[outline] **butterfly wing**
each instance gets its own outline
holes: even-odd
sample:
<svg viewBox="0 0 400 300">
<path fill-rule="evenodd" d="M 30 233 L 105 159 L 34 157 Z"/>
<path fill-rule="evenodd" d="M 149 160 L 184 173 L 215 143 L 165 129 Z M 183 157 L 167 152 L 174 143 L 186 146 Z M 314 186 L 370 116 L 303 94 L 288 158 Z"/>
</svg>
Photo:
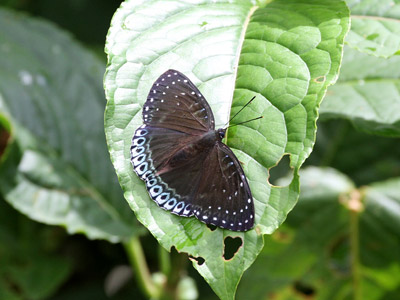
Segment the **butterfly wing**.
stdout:
<svg viewBox="0 0 400 300">
<path fill-rule="evenodd" d="M 184 75 L 178 71 L 174 70 L 169 70 L 164 73 L 156 80 L 151 89 L 143 108 L 143 116 L 144 124 L 154 127 L 171 129 L 189 134 L 196 135 L 202 134 L 207 131 L 215 129 L 214 119 L 212 111 L 208 103 L 194 84 Z"/>
<path fill-rule="evenodd" d="M 196 197 L 193 199 L 192 208 L 196 217 L 203 222 L 234 231 L 246 231 L 250 229 L 254 226 L 254 206 L 253 199 L 250 188 L 240 163 L 230 148 L 221 142 L 218 143 L 209 154 L 204 162 L 201 178 Z"/>
</svg>

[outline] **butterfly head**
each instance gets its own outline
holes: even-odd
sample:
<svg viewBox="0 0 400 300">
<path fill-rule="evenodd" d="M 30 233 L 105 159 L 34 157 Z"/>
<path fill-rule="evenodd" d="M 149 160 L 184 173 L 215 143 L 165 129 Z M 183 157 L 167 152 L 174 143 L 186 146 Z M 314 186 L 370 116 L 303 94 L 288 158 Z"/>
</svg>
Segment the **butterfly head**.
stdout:
<svg viewBox="0 0 400 300">
<path fill-rule="evenodd" d="M 226 130 L 227 129 L 222 128 L 221 128 L 217 130 L 217 133 L 221 141 L 225 136 Z"/>
</svg>

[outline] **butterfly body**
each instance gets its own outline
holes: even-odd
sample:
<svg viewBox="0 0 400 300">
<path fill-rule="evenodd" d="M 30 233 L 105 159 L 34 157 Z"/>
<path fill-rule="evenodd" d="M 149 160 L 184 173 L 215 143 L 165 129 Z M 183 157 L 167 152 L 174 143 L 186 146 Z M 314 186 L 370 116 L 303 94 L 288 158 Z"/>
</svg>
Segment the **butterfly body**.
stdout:
<svg viewBox="0 0 400 300">
<path fill-rule="evenodd" d="M 169 70 L 158 78 L 152 87 L 143 109 L 143 118 L 144 124 L 136 130 L 132 140 L 131 153 L 131 160 L 135 171 L 141 179 L 145 181 L 150 197 L 161 207 L 176 215 L 188 217 L 193 216 L 205 223 L 236 231 L 245 231 L 251 229 L 254 224 L 254 205 L 250 189 L 240 163 L 229 147 L 222 142 L 227 129 L 222 128 L 215 130 L 214 119 L 210 106 L 193 83 L 183 74 L 174 70 Z"/>
</svg>

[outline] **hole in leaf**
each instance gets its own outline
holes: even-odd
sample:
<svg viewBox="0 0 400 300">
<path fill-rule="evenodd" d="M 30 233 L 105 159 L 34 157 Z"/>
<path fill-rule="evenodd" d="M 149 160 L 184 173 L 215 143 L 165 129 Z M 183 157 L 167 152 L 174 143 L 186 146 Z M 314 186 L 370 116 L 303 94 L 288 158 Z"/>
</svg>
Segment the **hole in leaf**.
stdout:
<svg viewBox="0 0 400 300">
<path fill-rule="evenodd" d="M 317 83 L 324 83 L 326 79 L 326 76 L 320 76 L 318 77 L 313 80 L 313 81 Z"/>
<path fill-rule="evenodd" d="M 316 290 L 312 287 L 306 284 L 299 281 L 296 281 L 294 285 L 295 290 L 299 292 L 304 295 L 309 296 L 310 296 L 314 295 L 315 291 Z"/>
<path fill-rule="evenodd" d="M 239 237 L 234 238 L 230 237 L 228 237 L 224 239 L 224 253 L 223 255 L 225 260 L 229 260 L 232 259 L 242 245 L 243 243 L 242 239 Z"/>
<path fill-rule="evenodd" d="M 212 231 L 216 230 L 217 228 L 217 226 L 210 224 L 205 225 Z"/>
<path fill-rule="evenodd" d="M 192 260 L 195 260 L 196 261 L 198 265 L 202 265 L 205 261 L 205 259 L 201 257 L 198 257 L 190 256 L 188 257 Z"/>
<path fill-rule="evenodd" d="M 276 165 L 269 170 L 269 183 L 275 186 L 284 186 L 289 185 L 293 178 L 293 169 L 290 168 L 290 155 L 286 154 L 285 154 Z"/>
</svg>

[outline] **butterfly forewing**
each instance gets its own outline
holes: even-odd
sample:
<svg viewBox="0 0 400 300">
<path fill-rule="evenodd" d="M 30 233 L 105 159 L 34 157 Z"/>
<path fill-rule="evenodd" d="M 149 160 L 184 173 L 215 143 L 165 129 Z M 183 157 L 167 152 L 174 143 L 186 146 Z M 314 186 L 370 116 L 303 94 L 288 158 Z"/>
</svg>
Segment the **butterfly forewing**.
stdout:
<svg viewBox="0 0 400 300">
<path fill-rule="evenodd" d="M 161 128 L 167 128 L 172 129 L 190 134 L 201 134 L 215 128 L 213 115 L 210 107 L 198 89 L 186 76 L 179 72 L 174 70 L 169 70 L 161 75 L 153 85 L 151 89 L 146 102 L 143 108 L 143 119 L 145 124 Z"/>
<path fill-rule="evenodd" d="M 135 171 L 145 183 L 150 196 L 159 206 L 175 214 L 188 217 L 194 215 L 201 221 L 205 223 L 236 231 L 245 231 L 251 229 L 254 224 L 254 206 L 250 189 L 240 163 L 228 146 L 222 143 L 217 131 L 214 130 L 214 119 L 210 106 L 193 83 L 183 74 L 174 70 L 169 70 L 158 78 L 152 87 L 143 108 L 143 118 L 144 124 L 136 130 L 132 140 L 131 153 L 131 161 Z"/>
</svg>

